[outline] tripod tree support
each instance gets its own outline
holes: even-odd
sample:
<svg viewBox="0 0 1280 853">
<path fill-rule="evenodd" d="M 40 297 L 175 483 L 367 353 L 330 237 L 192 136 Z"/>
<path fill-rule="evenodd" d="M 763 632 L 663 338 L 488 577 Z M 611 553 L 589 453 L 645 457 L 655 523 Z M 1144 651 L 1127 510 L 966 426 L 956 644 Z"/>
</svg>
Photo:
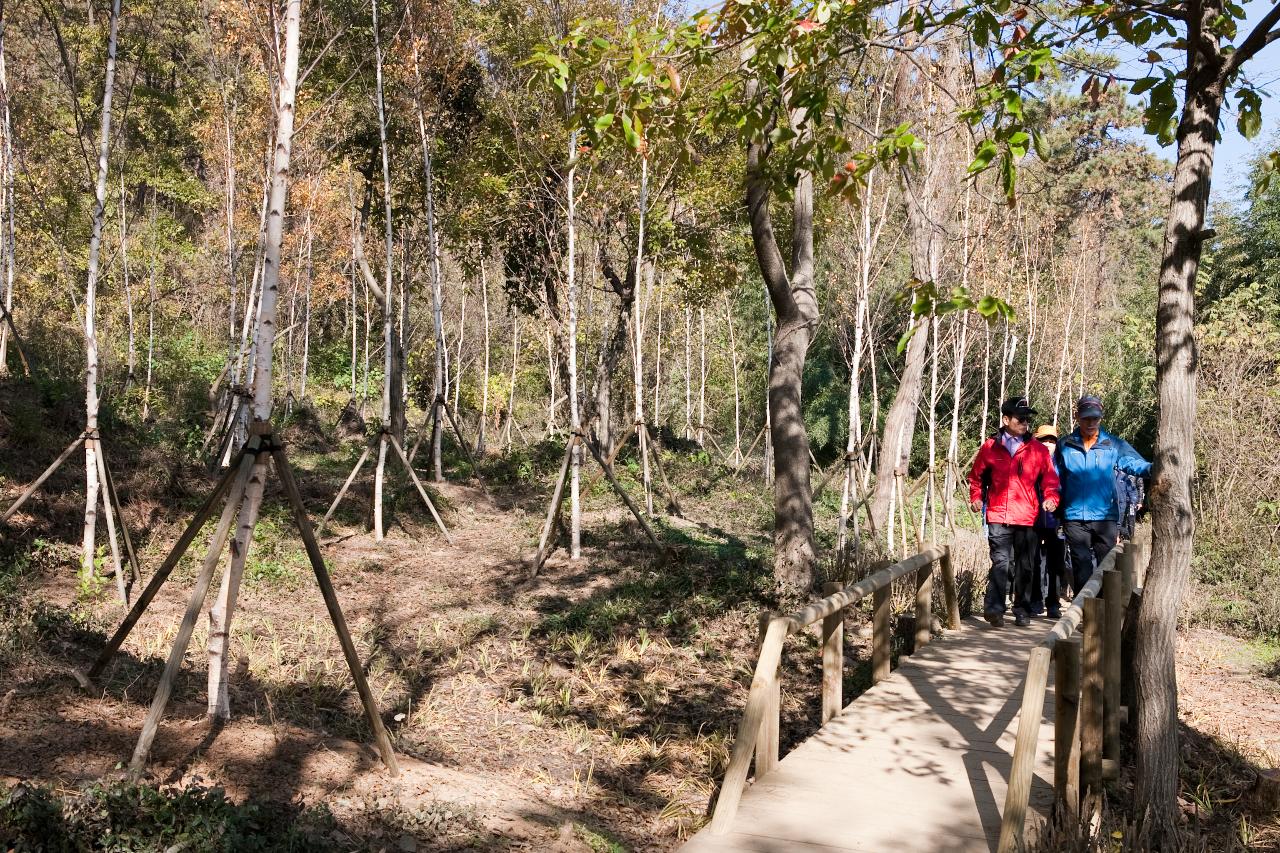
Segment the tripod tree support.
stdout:
<svg viewBox="0 0 1280 853">
<path fill-rule="evenodd" d="M 77 679 L 87 690 L 90 680 L 98 677 L 124 641 L 207 521 L 213 514 L 219 501 L 228 491 L 236 477 L 244 455 L 242 450 L 208 496 L 166 558 L 136 600 L 131 609 L 114 634 L 85 674 L 77 674 Z"/>
<path fill-rule="evenodd" d="M 337 633 L 348 665 L 375 737 L 382 760 L 393 776 L 399 773 L 398 764 L 387 732 L 364 674 L 363 667 L 353 642 L 304 506 L 282 445 L 273 445 L 272 454 L 277 471 L 293 508 L 297 525 L 332 622 Z M 403 451 L 393 436 L 391 440 L 403 459 Z"/>
<path fill-rule="evenodd" d="M 636 519 L 656 549 L 662 550 L 663 546 L 649 523 L 630 497 L 617 481 L 610 466 L 607 465 L 595 443 L 587 440 L 585 443 L 595 459 L 604 472 L 606 478 L 612 487 Z"/>
<path fill-rule="evenodd" d="M 565 486 L 571 461 L 574 445 L 581 440 L 578 435 L 572 435 L 566 443 L 566 449 L 553 491 L 546 518 L 539 541 L 539 545 L 532 564 L 529 579 L 537 576 L 548 555 L 551 536 L 557 513 L 563 500 Z"/>
<path fill-rule="evenodd" d="M 115 507 L 116 515 L 120 520 L 120 531 L 126 555 L 130 565 L 131 575 L 131 582 L 137 582 L 141 577 L 140 567 L 127 525 L 124 520 L 121 505 L 109 464 L 106 459 L 105 448 L 100 440 L 98 446 L 103 478 L 108 494 Z"/>
<path fill-rule="evenodd" d="M 676 494 L 667 476 L 661 457 L 661 444 L 656 441 L 652 441 L 651 454 L 667 497 L 669 507 L 673 515 L 684 519 L 684 513 Z"/>
<path fill-rule="evenodd" d="M 36 491 L 77 449 L 88 437 L 87 432 L 81 432 L 71 443 L 45 470 L 35 481 L 24 490 L 10 507 L 0 517 L 0 521 L 7 521 Z"/>
<path fill-rule="evenodd" d="M 448 419 L 458 441 L 465 453 L 470 464 L 474 476 L 481 484 L 483 489 L 483 479 L 480 473 L 478 465 L 471 449 L 470 445 L 464 437 L 460 429 L 451 407 L 442 399 L 440 404 L 444 411 Z"/>
<path fill-rule="evenodd" d="M 391 443 L 405 467 L 420 496 L 446 540 L 452 545 L 454 541 L 442 520 L 428 494 L 418 478 L 401 445 L 394 435 L 388 434 L 387 437 Z"/>
<path fill-rule="evenodd" d="M 351 485 L 368 459 L 371 452 L 371 446 L 367 444 L 361 455 L 337 494 L 317 529 L 317 535 L 321 535 L 324 529 Z"/>
</svg>

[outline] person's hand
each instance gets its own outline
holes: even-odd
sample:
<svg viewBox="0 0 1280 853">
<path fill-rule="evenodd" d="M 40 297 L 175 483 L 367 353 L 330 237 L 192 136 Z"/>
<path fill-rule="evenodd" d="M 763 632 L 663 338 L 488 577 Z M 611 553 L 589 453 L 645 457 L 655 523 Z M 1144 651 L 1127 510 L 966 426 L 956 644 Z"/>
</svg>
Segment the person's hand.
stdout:
<svg viewBox="0 0 1280 853">
<path fill-rule="evenodd" d="M 1052 498 L 1046 498 L 1041 505 L 1046 512 L 1052 513 L 1057 509 L 1058 501 Z"/>
<path fill-rule="evenodd" d="M 976 514 L 980 513 L 982 508 L 982 504 L 980 500 L 978 501 L 970 501 L 970 507 L 971 511 Z"/>
</svg>

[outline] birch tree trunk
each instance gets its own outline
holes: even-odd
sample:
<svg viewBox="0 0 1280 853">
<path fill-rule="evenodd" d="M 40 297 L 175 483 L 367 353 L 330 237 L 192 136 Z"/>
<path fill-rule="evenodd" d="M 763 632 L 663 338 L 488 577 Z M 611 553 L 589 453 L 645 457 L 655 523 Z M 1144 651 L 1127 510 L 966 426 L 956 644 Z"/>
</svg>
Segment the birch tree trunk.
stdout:
<svg viewBox="0 0 1280 853">
<path fill-rule="evenodd" d="M 637 437 L 637 446 L 642 468 L 642 480 L 644 489 L 647 514 L 653 515 L 652 493 L 646 437 L 647 431 L 644 427 L 643 386 L 643 319 L 641 300 L 638 290 L 641 272 L 646 270 L 644 248 L 649 176 L 647 155 L 641 158 L 641 177 L 638 207 L 638 227 L 636 257 L 636 284 L 637 290 L 633 303 L 633 317 L 632 322 L 634 334 L 633 349 L 634 426 Z M 650 264 L 646 275 L 651 292 L 653 270 Z"/>
<path fill-rule="evenodd" d="M 110 144 L 111 114 L 117 47 L 117 37 L 121 0 L 113 0 L 110 16 L 95 194 L 84 306 L 84 324 L 86 347 L 86 431 L 94 440 L 97 436 L 99 404 L 98 387 L 99 356 L 96 328 L 96 297 L 108 175 L 108 160 Z M 98 475 L 96 441 L 85 441 L 86 493 L 82 557 L 82 569 L 86 577 L 92 576 L 94 568 L 96 517 L 100 485 Z"/>
<path fill-rule="evenodd" d="M 705 308 L 699 307 L 700 342 L 700 368 L 699 391 L 697 441 L 700 446 L 705 446 L 706 414 L 706 389 L 707 367 L 706 334 L 706 323 Z"/>
<path fill-rule="evenodd" d="M 691 358 L 692 354 L 691 339 L 691 309 L 687 304 L 684 308 L 685 343 L 684 352 L 685 417 L 683 435 L 685 440 L 691 440 L 694 434 L 692 421 L 691 370 Z"/>
<path fill-rule="evenodd" d="M 582 443 L 574 439 L 581 431 L 581 425 L 578 389 L 577 325 L 578 321 L 578 297 L 576 271 L 576 204 L 575 189 L 577 158 L 577 132 L 570 132 L 568 143 L 568 170 L 566 180 L 566 276 L 568 306 L 567 345 L 568 351 L 567 361 L 571 452 L 570 503 L 570 559 L 579 559 L 581 555 L 581 525 L 580 484 Z M 566 115 L 571 115 L 573 110 L 573 88 L 566 95 Z"/>
<path fill-rule="evenodd" d="M 136 360 L 136 336 L 132 289 L 131 285 L 128 258 L 127 192 L 122 170 L 120 178 L 120 253 L 124 291 L 126 303 L 127 349 L 126 375 L 124 385 L 124 390 L 126 394 L 135 382 Z"/>
<path fill-rule="evenodd" d="M 732 381 L 734 401 L 734 444 L 732 458 L 735 465 L 740 465 L 743 459 L 741 436 L 741 406 L 737 351 L 732 316 L 732 308 L 727 292 L 724 299 L 728 337 L 730 348 L 730 359 L 732 370 Z"/>
<path fill-rule="evenodd" d="M 262 268 L 262 289 L 255 342 L 253 389 L 253 420 L 258 423 L 267 423 L 271 416 L 273 367 L 272 354 L 275 338 L 281 252 L 287 198 L 299 57 L 301 0 L 288 0 L 286 7 L 284 61 L 277 88 L 275 147 Z M 230 718 L 230 707 L 227 692 L 227 642 L 236 599 L 264 490 L 267 471 L 267 457 L 262 454 L 252 466 L 239 513 L 231 563 L 224 575 L 218 598 L 210 611 L 209 654 L 209 714 L 221 718 Z"/>
<path fill-rule="evenodd" d="M 512 360 L 510 374 L 507 407 L 507 421 L 505 425 L 505 447 L 509 452 L 513 444 L 513 436 L 515 416 L 515 399 L 519 350 L 519 314 L 512 309 Z"/>
<path fill-rule="evenodd" d="M 400 395 L 398 386 L 393 375 L 396 345 L 394 324 L 393 273 L 393 219 L 389 157 L 387 139 L 382 56 L 378 10 L 378 0 L 372 0 L 376 80 L 376 97 L 383 182 L 385 261 L 382 295 L 384 354 L 384 382 L 382 412 L 383 430 L 393 429 L 393 410 Z M 387 435 L 385 431 L 380 440 L 377 466 L 375 476 L 374 523 L 375 541 L 384 539 L 383 498 L 388 445 Z"/>
<path fill-rule="evenodd" d="M 154 326 L 158 245 L 155 193 L 153 189 L 151 199 L 152 213 L 151 218 L 152 248 L 149 266 L 148 338 L 146 372 L 143 396 L 142 418 L 145 423 L 150 417 L 150 398 L 153 376 L 155 330 Z"/>
<path fill-rule="evenodd" d="M 309 364 L 309 348 L 312 313 L 313 271 L 312 258 L 313 238 L 311 209 L 308 208 L 305 227 L 306 253 L 306 286 L 304 294 L 303 347 L 300 370 L 300 380 L 299 401 L 306 400 L 307 387 Z"/>
<path fill-rule="evenodd" d="M 413 47 L 412 54 L 415 81 L 414 101 L 423 159 L 428 238 L 431 266 L 432 304 L 435 345 L 431 438 L 432 476 L 435 483 L 443 482 L 442 451 L 442 416 L 437 403 L 446 393 L 447 361 L 443 316 L 442 280 L 438 237 L 435 218 L 431 147 L 421 100 L 422 83 L 419 64 L 418 42 L 411 5 L 408 16 Z"/>
<path fill-rule="evenodd" d="M 482 296 L 483 344 L 482 398 L 481 415 L 477 431 L 476 454 L 482 457 L 485 452 L 485 439 L 488 415 L 489 397 L 490 349 L 491 350 L 489 305 L 487 291 L 487 273 L 483 254 L 480 259 L 480 269 Z"/>
</svg>

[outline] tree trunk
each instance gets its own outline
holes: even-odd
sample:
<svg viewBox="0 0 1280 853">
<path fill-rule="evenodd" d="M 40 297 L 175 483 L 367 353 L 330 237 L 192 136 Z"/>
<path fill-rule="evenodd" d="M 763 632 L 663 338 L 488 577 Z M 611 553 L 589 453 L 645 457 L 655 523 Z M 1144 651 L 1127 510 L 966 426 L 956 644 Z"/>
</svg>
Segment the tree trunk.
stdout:
<svg viewBox="0 0 1280 853">
<path fill-rule="evenodd" d="M 481 415 L 477 431 L 476 450 L 477 455 L 483 456 L 485 452 L 485 438 L 488 416 L 489 398 L 490 348 L 491 350 L 489 305 L 487 291 L 487 274 L 483 254 L 480 259 L 480 271 L 482 295 L 483 343 L 483 365 L 481 386 L 482 396 Z"/>
<path fill-rule="evenodd" d="M 0 130 L 3 134 L 3 147 L 0 151 L 1 162 L 0 175 L 3 185 L 0 189 L 0 209 L 3 218 L 0 222 L 0 240 L 2 244 L 4 261 L 4 300 L 5 312 L 11 322 L 14 296 L 16 257 L 15 259 L 15 214 L 14 175 L 12 133 L 4 43 L 5 23 L 2 4 L 0 7 L 0 123 Z M 9 329 L 6 324 L 0 324 L 0 376 L 7 375 L 7 352 Z"/>
<path fill-rule="evenodd" d="M 732 308 L 728 293 L 724 297 L 728 337 L 730 348 L 730 359 L 732 370 L 732 381 L 734 401 L 734 444 L 732 458 L 735 465 L 740 465 L 742 461 L 741 426 L 741 412 L 740 389 L 736 344 L 732 316 Z M 769 369 L 772 370 L 772 362 Z"/>
<path fill-rule="evenodd" d="M 1178 150 L 1160 274 L 1156 324 L 1157 384 L 1159 411 L 1155 450 L 1154 485 L 1149 496 L 1152 512 L 1152 550 L 1139 613 L 1135 653 L 1137 714 L 1137 780 L 1134 811 L 1157 844 L 1171 839 L 1178 816 L 1179 764 L 1176 679 L 1174 661 L 1178 616 L 1190 575 L 1194 529 L 1192 486 L 1195 473 L 1194 432 L 1196 414 L 1197 350 L 1194 334 L 1195 290 L 1211 185 L 1217 128 L 1223 97 L 1217 41 L 1206 26 L 1197 41 L 1211 42 L 1216 49 L 1207 56 L 1192 53 L 1186 99 L 1178 130 Z M 1206 5 L 1205 21 L 1213 14 Z"/>
<path fill-rule="evenodd" d="M 632 303 L 633 313 L 632 323 L 634 335 L 633 352 L 634 427 L 637 437 L 637 447 L 642 467 L 642 482 L 644 489 L 647 515 L 653 515 L 652 495 L 646 434 L 644 427 L 643 392 L 643 321 L 641 300 L 638 291 Z M 641 272 L 646 270 L 644 250 L 645 229 L 648 199 L 648 158 L 642 156 L 638 211 L 638 227 L 636 257 L 636 285 L 638 289 Z M 652 284 L 654 272 L 651 263 L 647 270 L 646 277 L 649 284 L 648 299 L 652 300 Z"/>
<path fill-rule="evenodd" d="M 309 364 L 309 353 L 310 331 L 312 315 L 312 283 L 313 275 L 312 254 L 313 238 L 311 209 L 308 209 L 305 228 L 306 252 L 306 286 L 304 295 L 303 348 L 300 370 L 300 381 L 299 400 L 305 400 L 307 391 L 307 384 Z"/>
<path fill-rule="evenodd" d="M 284 223 L 287 212 L 287 197 L 294 115 L 295 94 L 298 71 L 301 0 L 289 0 L 286 7 L 284 62 L 277 89 L 275 152 L 264 246 L 262 289 L 255 343 L 253 390 L 253 419 L 261 424 L 269 421 L 272 407 L 272 352 L 275 339 L 281 251 Z M 210 632 L 209 709 L 211 714 L 224 718 L 230 714 L 226 683 L 228 657 L 226 647 L 237 594 L 265 485 L 266 457 L 262 455 L 252 468 L 240 511 L 236 539 L 232 546 L 232 561 L 225 574 L 218 598 L 210 612 Z"/>
<path fill-rule="evenodd" d="M 507 406 L 507 421 L 505 427 L 505 446 L 508 451 L 512 448 L 515 416 L 514 404 L 516 387 L 519 350 L 519 314 L 512 309 L 511 313 L 512 323 L 512 359 Z"/>
<path fill-rule="evenodd" d="M 568 157 L 569 167 L 566 179 L 566 288 L 568 301 L 567 344 L 567 360 L 571 456 L 570 487 L 570 557 L 575 560 L 581 558 L 581 531 L 582 519 L 580 499 L 581 456 L 582 443 L 574 439 L 581 431 L 580 409 L 578 396 L 577 343 L 578 327 L 578 293 L 576 271 L 576 206 L 575 187 L 577 156 L 577 132 L 570 132 L 568 143 Z M 573 115 L 573 89 L 566 96 L 566 115 Z"/>
<path fill-rule="evenodd" d="M 384 382 L 382 412 L 383 429 L 394 430 L 393 415 L 403 399 L 398 381 L 396 352 L 397 346 L 394 322 L 393 255 L 394 245 L 389 156 L 387 138 L 381 43 L 377 0 L 372 1 L 375 52 L 376 96 L 383 183 L 385 262 L 382 293 L 384 356 Z M 375 514 L 374 521 L 375 541 L 384 539 L 384 530 L 382 509 L 386 459 L 388 450 L 385 433 L 380 443 L 375 479 Z"/>
<path fill-rule="evenodd" d="M 98 344 L 96 332 L 96 291 L 99 274 L 99 261 L 105 212 L 112 102 L 121 0 L 114 0 L 110 15 L 108 45 L 100 131 L 100 140 L 88 262 L 86 293 L 84 305 L 84 323 L 86 347 L 86 432 L 96 439 L 99 403 L 97 384 L 99 367 Z M 86 495 L 83 538 L 82 567 L 85 576 L 92 576 L 94 567 L 96 518 L 99 488 L 96 441 L 86 441 Z"/>
<path fill-rule="evenodd" d="M 707 367 L 706 336 L 706 325 L 705 308 L 699 307 L 700 342 L 700 368 L 699 391 L 697 439 L 699 446 L 705 446 L 706 416 L 706 389 Z"/>
<path fill-rule="evenodd" d="M 134 383 L 136 366 L 136 337 L 132 290 L 129 272 L 128 253 L 127 192 L 122 171 L 120 179 L 120 253 L 124 291 L 126 304 L 127 346 L 127 359 L 124 389 L 126 394 Z"/>
<path fill-rule="evenodd" d="M 153 189 L 152 194 L 152 214 L 151 218 L 152 246 L 149 268 L 148 331 L 147 361 L 142 410 L 142 418 L 145 423 L 150 418 L 150 398 L 153 376 L 154 348 L 154 325 L 156 294 L 156 282 L 158 247 L 155 194 Z"/>
<path fill-rule="evenodd" d="M 816 556 L 810 475 L 810 452 L 802 405 L 802 380 L 807 352 L 820 318 L 813 277 L 813 176 L 807 172 L 798 172 L 794 191 L 791 242 L 791 269 L 789 275 L 776 240 L 769 204 L 771 185 L 765 170 L 763 146 L 754 142 L 748 146 L 746 200 L 754 251 L 776 315 L 777 334 L 769 376 L 769 408 L 775 465 L 774 492 L 774 578 L 781 588 L 793 594 L 806 595 L 813 586 Z M 792 124 L 803 129 L 804 117 L 798 113 Z"/>
<path fill-rule="evenodd" d="M 684 380 L 685 416 L 683 434 L 685 440 L 693 439 L 691 380 L 691 358 L 692 354 L 691 339 L 691 309 L 687 304 L 684 308 L 685 343 L 684 348 Z"/>
<path fill-rule="evenodd" d="M 619 277 L 605 255 L 602 246 L 599 253 L 601 271 L 618 299 L 617 311 L 611 333 L 602 343 L 597 363 L 593 393 L 593 410 L 587 413 L 586 422 L 595 424 L 595 433 L 601 447 L 608 453 L 612 450 L 614 439 L 612 427 L 611 394 L 612 379 L 627 342 L 630 330 L 628 320 L 631 315 L 636 292 L 636 259 L 632 258 L 628 265 L 625 278 Z"/>
</svg>

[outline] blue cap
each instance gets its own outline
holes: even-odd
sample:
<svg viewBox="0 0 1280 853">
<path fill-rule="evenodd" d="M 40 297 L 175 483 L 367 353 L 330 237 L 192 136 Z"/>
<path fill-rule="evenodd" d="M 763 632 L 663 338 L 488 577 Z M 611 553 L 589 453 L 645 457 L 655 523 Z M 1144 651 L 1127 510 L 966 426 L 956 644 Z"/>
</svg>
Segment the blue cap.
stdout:
<svg viewBox="0 0 1280 853">
<path fill-rule="evenodd" d="M 1089 417 L 1096 417 L 1101 418 L 1103 415 L 1103 407 L 1102 402 L 1099 397 L 1092 395 L 1087 395 L 1080 398 L 1077 404 L 1076 410 L 1077 416 L 1082 418 Z"/>
</svg>

